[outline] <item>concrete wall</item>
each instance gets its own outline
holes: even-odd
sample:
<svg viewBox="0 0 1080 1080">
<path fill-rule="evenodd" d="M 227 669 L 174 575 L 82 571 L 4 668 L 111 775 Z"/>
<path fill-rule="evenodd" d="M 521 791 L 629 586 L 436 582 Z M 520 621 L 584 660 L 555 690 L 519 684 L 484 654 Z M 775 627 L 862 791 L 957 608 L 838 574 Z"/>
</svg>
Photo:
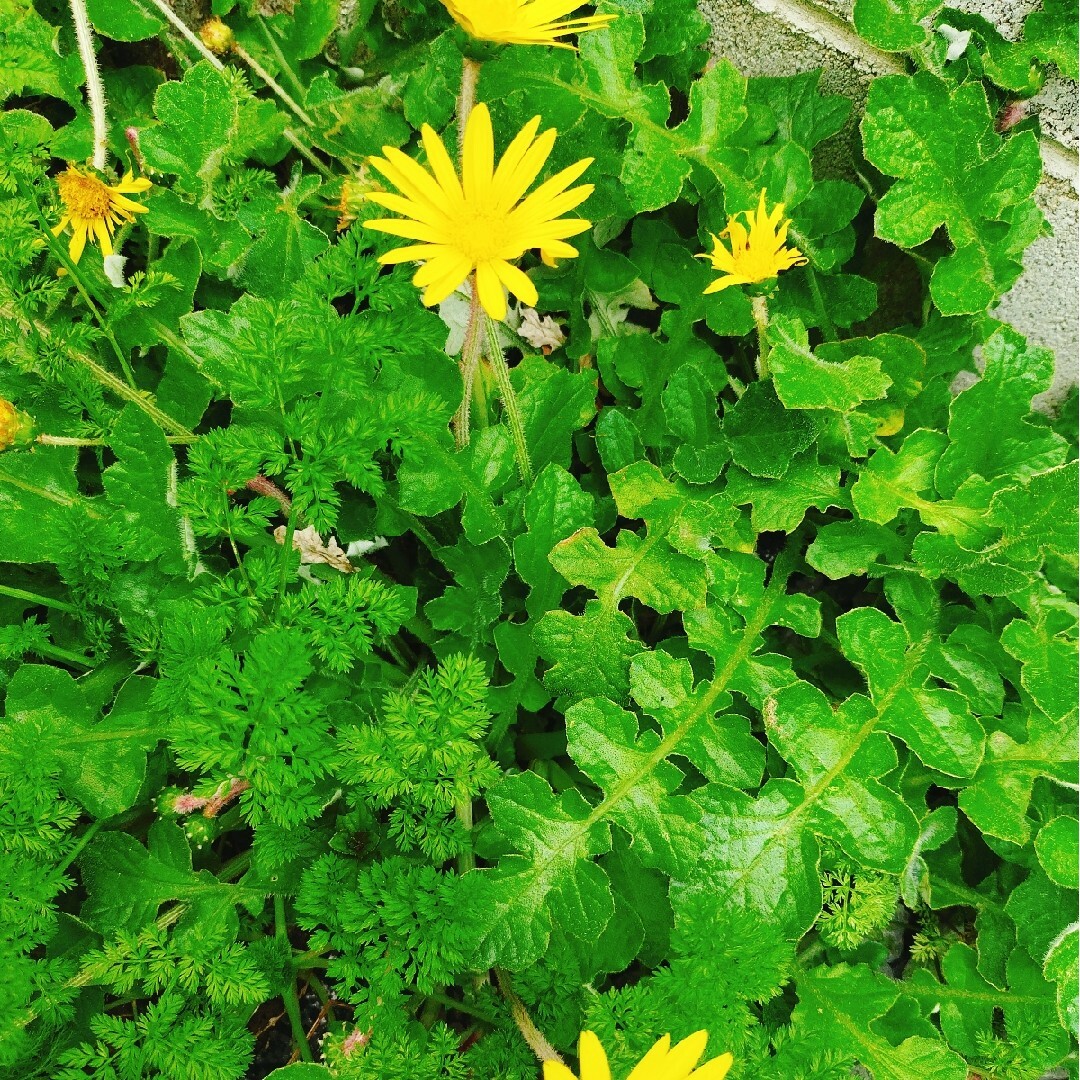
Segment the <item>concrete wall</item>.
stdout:
<svg viewBox="0 0 1080 1080">
<path fill-rule="evenodd" d="M 999 316 L 1017 326 L 1031 341 L 1053 348 L 1057 359 L 1057 376 L 1051 402 L 1077 383 L 1080 364 L 1080 304 L 1078 300 L 1080 232 L 1078 228 L 1077 85 L 1054 73 L 1031 105 L 1039 114 L 1043 132 L 1044 180 L 1035 196 L 1055 235 L 1037 240 L 1026 253 L 1026 272 L 998 309 Z M 822 90 L 852 97 L 856 105 L 851 130 L 836 139 L 857 138 L 854 126 L 861 114 L 869 83 L 875 76 L 905 70 L 899 57 L 873 49 L 856 35 L 849 20 L 853 0 L 700 0 L 700 6 L 713 28 L 711 47 L 715 55 L 729 58 L 747 75 L 785 75 L 822 67 Z M 985 16 L 1009 39 L 1018 39 L 1026 14 L 1040 5 L 1040 0 L 952 0 L 952 6 Z M 841 141 L 837 147 L 838 164 L 848 153 Z"/>
</svg>

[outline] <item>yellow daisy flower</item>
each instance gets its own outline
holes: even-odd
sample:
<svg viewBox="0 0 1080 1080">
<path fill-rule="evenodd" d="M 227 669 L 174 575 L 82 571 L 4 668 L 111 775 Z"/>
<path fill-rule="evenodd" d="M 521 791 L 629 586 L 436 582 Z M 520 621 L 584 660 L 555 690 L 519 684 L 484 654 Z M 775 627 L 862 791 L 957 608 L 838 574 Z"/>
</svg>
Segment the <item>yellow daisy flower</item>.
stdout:
<svg viewBox="0 0 1080 1080">
<path fill-rule="evenodd" d="M 370 192 L 366 198 L 402 216 L 363 222 L 365 227 L 420 242 L 391 250 L 379 258 L 382 263 L 422 262 L 412 282 L 423 291 L 422 302 L 429 306 L 442 302 L 474 273 L 478 299 L 492 319 L 502 320 L 507 310 L 504 287 L 530 307 L 537 305 L 538 293 L 527 275 L 512 263 L 529 250 L 537 248 L 547 266 L 579 253 L 564 240 L 587 230 L 592 224 L 584 219 L 559 217 L 587 199 L 594 187 L 588 184 L 570 188 L 594 159 L 583 159 L 563 170 L 522 198 L 545 164 L 557 136 L 554 128 L 537 135 L 541 119 L 535 116 L 513 140 L 495 167 L 491 119 L 486 105 L 478 104 L 470 114 L 464 137 L 461 180 L 440 137 L 428 124 L 422 127 L 422 138 L 430 171 L 393 147 L 383 147 L 384 158 L 371 158 L 371 164 L 402 193 Z"/>
<path fill-rule="evenodd" d="M 809 262 L 798 249 L 784 247 L 791 220 L 783 220 L 784 204 L 777 204 L 771 215 L 766 212 L 766 190 L 762 189 L 757 211 L 743 211 L 749 228 L 738 221 L 738 215 L 729 216 L 727 226 L 720 236 L 712 235 L 713 251 L 696 257 L 710 259 L 714 268 L 724 274 L 704 290 L 705 294 L 720 292 L 732 285 L 758 283 L 774 277 L 780 272 Z M 728 237 L 729 245 L 725 246 L 721 237 Z"/>
<path fill-rule="evenodd" d="M 699 1031 L 671 1047 L 670 1035 L 666 1035 L 655 1044 L 631 1072 L 627 1080 L 724 1080 L 733 1063 L 731 1053 L 721 1055 L 696 1068 L 697 1063 L 705 1049 L 708 1037 L 706 1031 Z M 594 1033 L 587 1031 L 581 1033 L 579 1044 L 581 1072 L 580 1080 L 611 1080 L 611 1073 L 603 1047 Z M 544 1080 L 579 1080 L 563 1063 L 548 1061 L 544 1063 Z"/>
<path fill-rule="evenodd" d="M 473 38 L 498 43 L 532 45 L 550 45 L 569 49 L 574 47 L 557 39 L 562 35 L 584 32 L 602 27 L 615 18 L 614 14 L 596 15 L 561 21 L 580 5 L 579 0 L 441 0 L 451 15 Z"/>
<path fill-rule="evenodd" d="M 134 220 L 134 214 L 147 212 L 149 208 L 124 197 L 128 194 L 144 192 L 152 186 L 150 180 L 143 178 L 135 179 L 130 170 L 116 186 L 109 186 L 95 175 L 69 164 L 67 171 L 57 177 L 60 198 L 63 205 L 63 214 L 60 221 L 52 230 L 53 236 L 59 236 L 70 224 L 72 233 L 69 248 L 69 257 L 78 264 L 88 239 L 97 241 L 104 256 L 113 254 L 112 237 L 116 225 Z"/>
</svg>

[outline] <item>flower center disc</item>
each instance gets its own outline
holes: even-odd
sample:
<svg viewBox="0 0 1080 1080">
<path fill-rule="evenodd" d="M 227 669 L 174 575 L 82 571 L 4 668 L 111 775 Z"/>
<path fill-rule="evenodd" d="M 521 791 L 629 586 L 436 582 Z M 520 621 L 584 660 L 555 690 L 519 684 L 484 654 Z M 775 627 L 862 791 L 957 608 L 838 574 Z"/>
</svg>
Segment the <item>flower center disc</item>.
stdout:
<svg viewBox="0 0 1080 1080">
<path fill-rule="evenodd" d="M 105 218 L 110 208 L 111 202 L 109 189 L 99 180 L 92 176 L 86 176 L 72 170 L 68 170 L 57 178 L 61 200 L 68 211 L 75 216 L 86 219 Z"/>
</svg>

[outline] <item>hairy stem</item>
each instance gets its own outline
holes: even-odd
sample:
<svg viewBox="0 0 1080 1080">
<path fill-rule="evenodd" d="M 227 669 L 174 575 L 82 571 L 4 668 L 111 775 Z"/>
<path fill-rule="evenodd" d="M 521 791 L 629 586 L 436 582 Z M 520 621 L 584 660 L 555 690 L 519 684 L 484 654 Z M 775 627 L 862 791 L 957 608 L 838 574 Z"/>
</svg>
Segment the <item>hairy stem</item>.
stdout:
<svg viewBox="0 0 1080 1080">
<path fill-rule="evenodd" d="M 453 420 L 453 428 L 457 447 L 461 449 L 468 445 L 470 437 L 470 426 L 473 392 L 482 351 L 481 321 L 485 317 L 480 309 L 475 279 L 474 275 L 470 280 L 471 297 L 469 313 L 460 363 L 460 368 L 463 380 L 463 393 L 462 402 Z"/>
<path fill-rule="evenodd" d="M 90 23 L 85 0 L 69 0 L 80 58 L 86 75 L 86 89 L 92 124 L 92 163 L 95 169 L 103 171 L 106 165 L 107 118 L 105 92 L 97 62 Z"/>
<path fill-rule="evenodd" d="M 465 56 L 463 63 L 461 87 L 458 102 L 458 132 L 459 156 L 463 154 L 465 132 L 468 120 L 475 103 L 481 63 L 474 59 Z"/>
<path fill-rule="evenodd" d="M 769 349 L 767 338 L 767 333 L 769 318 L 767 301 L 765 297 L 759 295 L 752 298 L 752 310 L 757 332 L 758 348 L 757 374 L 759 379 L 765 379 L 769 377 L 768 357 Z"/>
<path fill-rule="evenodd" d="M 302 123 L 309 127 L 314 127 L 314 121 L 286 90 L 282 87 L 258 61 L 238 43 L 234 43 L 231 50 L 247 65 Z"/>
<path fill-rule="evenodd" d="M 501 399 L 505 408 L 513 441 L 516 461 L 523 481 L 527 484 L 532 483 L 532 471 L 520 408 L 511 382 L 509 370 L 498 336 L 497 325 L 485 312 L 482 316 L 486 334 L 488 359 L 493 368 Z"/>
<path fill-rule="evenodd" d="M 510 1008 L 512 1016 L 526 1042 L 540 1061 L 550 1061 L 563 1062 L 562 1058 L 531 1019 L 522 1001 L 512 989 L 508 973 L 497 967 L 495 971 L 498 985 Z"/>
<path fill-rule="evenodd" d="M 110 441 L 103 438 L 88 439 L 83 438 L 41 434 L 35 437 L 35 442 L 43 445 L 87 447 L 98 447 L 110 445 Z M 188 435 L 165 435 L 166 442 L 173 445 L 188 445 L 198 440 L 199 436 L 192 434 Z"/>
<path fill-rule="evenodd" d="M 305 89 L 280 47 L 264 17 L 260 14 L 255 15 L 256 20 L 271 52 L 278 63 L 283 73 L 292 85 L 296 93 L 301 97 L 307 96 Z M 310 119 L 304 122 L 310 124 Z"/>
</svg>

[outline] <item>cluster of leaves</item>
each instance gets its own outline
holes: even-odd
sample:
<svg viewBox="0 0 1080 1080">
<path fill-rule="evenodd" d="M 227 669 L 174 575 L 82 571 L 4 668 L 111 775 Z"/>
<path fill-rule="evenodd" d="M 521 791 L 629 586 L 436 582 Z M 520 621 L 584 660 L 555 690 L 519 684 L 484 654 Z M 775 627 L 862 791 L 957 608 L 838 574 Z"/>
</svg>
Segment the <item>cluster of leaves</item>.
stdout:
<svg viewBox="0 0 1080 1080">
<path fill-rule="evenodd" d="M 379 268 L 377 240 L 357 224 L 368 153 L 414 143 L 420 123 L 451 126 L 463 41 L 435 0 L 214 2 L 242 47 L 226 64 L 202 58 L 150 2 L 93 0 L 116 159 L 154 178 L 146 215 L 117 236 L 128 264 L 120 284 L 90 248 L 74 273 L 59 274 L 54 173 L 92 147 L 74 32 L 55 5 L 0 0 L 0 352 L 0 395 L 33 417 L 37 431 L 87 445 L 39 444 L 0 456 L 0 1074 L 22 1079 L 261 1077 L 277 1066 L 293 1078 L 534 1078 L 537 1064 L 514 1022 L 523 1012 L 567 1055 L 585 1025 L 600 1033 L 622 1072 L 660 1035 L 708 1028 L 739 1079 L 847 1077 L 1030 1080 L 1077 1059 L 1076 428 L 1030 408 L 1051 382 L 1054 360 L 990 314 L 1045 225 L 1032 197 L 1041 173 L 1036 119 L 996 131 L 1000 107 L 1039 88 L 1050 63 L 1075 78 L 1076 3 L 1046 0 L 1011 44 L 986 21 L 927 0 L 855 0 L 854 25 L 872 45 L 902 53 L 912 72 L 874 81 L 846 177 L 827 172 L 818 147 L 843 140 L 852 103 L 820 92 L 817 75 L 746 79 L 728 62 L 707 64 L 707 25 L 690 0 L 608 3 L 621 17 L 571 50 L 491 49 L 479 78 L 501 142 L 538 112 L 560 132 L 551 167 L 594 156 L 580 259 L 529 271 L 566 342 L 544 356 L 507 330 L 534 480 L 520 479 L 507 426 L 481 391 L 470 445 L 457 449 L 448 429 L 463 385 L 446 343 L 459 337 L 458 306 L 425 312 L 404 272 Z M 785 205 L 807 264 L 782 275 L 762 342 L 742 290 L 702 296 L 710 272 L 692 256 L 763 188 Z M 948 61 L 938 24 L 972 32 L 964 57 Z"/>
</svg>

